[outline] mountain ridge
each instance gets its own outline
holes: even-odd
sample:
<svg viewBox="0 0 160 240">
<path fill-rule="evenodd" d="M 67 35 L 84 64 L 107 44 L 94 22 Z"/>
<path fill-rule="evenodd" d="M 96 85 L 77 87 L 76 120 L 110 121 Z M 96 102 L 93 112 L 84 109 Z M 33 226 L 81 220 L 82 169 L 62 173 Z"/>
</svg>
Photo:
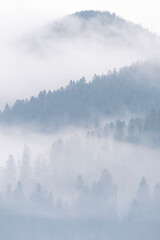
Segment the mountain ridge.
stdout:
<svg viewBox="0 0 160 240">
<path fill-rule="evenodd" d="M 82 124 L 82 125 L 95 122 L 103 117 L 109 117 L 118 116 L 118 114 L 124 114 L 125 112 L 129 112 L 133 114 L 143 114 L 155 109 L 159 105 L 160 99 L 160 65 L 151 64 L 151 62 L 146 62 L 140 63 L 133 64 L 129 67 L 124 67 L 118 73 L 116 70 L 106 75 L 99 76 L 95 75 L 91 82 L 86 82 L 85 77 L 76 82 L 72 81 L 65 87 L 62 87 L 55 91 L 51 92 L 41 91 L 37 97 L 32 97 L 28 100 L 17 100 L 11 108 L 7 105 L 0 116 L 0 122 L 8 124 L 19 124 L 32 123 L 53 128 L 60 128 L 64 126 Z M 152 80 L 154 77 L 154 83 Z"/>
</svg>

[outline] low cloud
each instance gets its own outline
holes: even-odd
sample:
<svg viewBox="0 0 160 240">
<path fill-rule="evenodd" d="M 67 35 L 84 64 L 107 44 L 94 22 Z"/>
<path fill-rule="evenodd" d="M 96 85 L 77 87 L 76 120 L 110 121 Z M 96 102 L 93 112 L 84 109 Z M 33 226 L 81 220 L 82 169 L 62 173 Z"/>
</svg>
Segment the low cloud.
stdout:
<svg viewBox="0 0 160 240">
<path fill-rule="evenodd" d="M 1 94 L 0 105 L 2 109 L 7 102 L 12 105 L 15 100 L 29 98 L 33 95 L 37 95 L 42 89 L 51 90 L 64 86 L 71 80 L 79 80 L 82 76 L 86 77 L 87 81 L 91 80 L 94 74 L 105 74 L 110 70 L 124 66 L 136 61 L 157 56 L 157 48 L 159 45 L 159 38 L 140 28 L 124 21 L 109 15 L 108 20 L 102 15 L 90 20 L 86 20 L 74 15 L 56 21 L 45 27 L 31 32 L 31 34 L 19 31 L 15 37 L 10 37 L 10 40 L 2 41 L 0 62 L 2 67 L 0 75 L 1 80 L 0 84 Z M 112 23 L 110 18 L 115 18 Z"/>
</svg>

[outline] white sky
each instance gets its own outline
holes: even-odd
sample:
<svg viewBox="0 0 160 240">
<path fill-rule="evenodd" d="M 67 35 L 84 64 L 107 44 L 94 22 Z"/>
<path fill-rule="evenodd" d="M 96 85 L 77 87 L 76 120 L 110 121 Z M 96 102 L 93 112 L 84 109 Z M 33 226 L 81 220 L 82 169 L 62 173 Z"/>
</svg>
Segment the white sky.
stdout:
<svg viewBox="0 0 160 240">
<path fill-rule="evenodd" d="M 159 12 L 160 6 L 160 1 L 156 0 L 136 0 L 132 1 L 126 0 L 109 0 L 111 1 L 103 0 L 80 0 L 82 1 L 72 0 L 65 1 L 57 0 L 0 0 L 0 30 L 4 30 L 0 34 L 9 33 L 9 32 L 13 34 L 12 30 L 17 30 L 19 29 L 24 30 L 44 24 L 49 21 L 52 21 L 54 18 L 78 11 L 88 9 L 101 10 L 105 10 L 109 11 L 114 12 L 124 18 L 143 25 L 151 30 L 160 34 L 160 16 Z"/>
</svg>

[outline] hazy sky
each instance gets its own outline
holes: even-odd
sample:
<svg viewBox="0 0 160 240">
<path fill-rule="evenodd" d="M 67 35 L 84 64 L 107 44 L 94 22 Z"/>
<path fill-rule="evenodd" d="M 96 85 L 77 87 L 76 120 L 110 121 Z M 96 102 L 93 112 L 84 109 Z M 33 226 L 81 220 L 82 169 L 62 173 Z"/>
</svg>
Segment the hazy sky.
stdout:
<svg viewBox="0 0 160 240">
<path fill-rule="evenodd" d="M 146 27 L 155 32 L 160 33 L 160 26 L 159 22 L 160 18 L 159 12 L 160 2 L 157 0 L 142 0 L 140 1 L 136 0 L 132 1 L 124 0 L 114 0 L 110 1 L 100 0 L 82 0 L 80 1 L 74 0 L 63 1 L 57 0 L 2 0 L 0 2 L 0 28 L 6 31 L 8 30 L 12 32 L 12 29 L 24 27 L 32 28 L 33 26 L 41 24 L 54 19 L 56 17 L 65 15 L 76 11 L 88 9 L 101 10 L 105 10 L 117 13 L 119 15 L 134 22 L 139 23 Z"/>
</svg>

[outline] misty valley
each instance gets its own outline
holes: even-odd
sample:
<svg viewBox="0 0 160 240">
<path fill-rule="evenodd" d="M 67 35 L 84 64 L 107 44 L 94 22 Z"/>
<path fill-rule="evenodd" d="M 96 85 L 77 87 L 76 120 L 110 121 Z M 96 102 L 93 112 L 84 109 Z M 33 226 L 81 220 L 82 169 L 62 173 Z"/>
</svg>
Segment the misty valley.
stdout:
<svg viewBox="0 0 160 240">
<path fill-rule="evenodd" d="M 21 89 L 13 93 L 12 98 L 9 97 L 10 91 L 6 91 L 5 97 L 0 104 L 0 139 L 1 145 L 0 178 L 0 237 L 5 240 L 82 240 L 115 240 L 119 239 L 128 240 L 159 240 L 160 236 L 160 110 L 160 60 L 158 54 L 160 47 L 160 37 L 137 25 L 108 12 L 92 11 L 81 11 L 57 20 L 33 34 L 24 37 L 18 41 L 17 51 L 12 57 L 20 63 L 19 71 L 16 76 L 18 80 L 22 78 Z M 3 72 L 7 79 L 10 73 L 15 81 L 15 72 Z"/>
<path fill-rule="evenodd" d="M 135 239 L 141 239 L 141 234 L 150 234 L 156 238 L 159 224 L 160 198 L 159 169 L 158 167 L 159 157 L 159 149 L 148 149 L 138 147 L 129 143 L 123 143 L 117 142 L 111 137 L 103 138 L 96 135 L 94 136 L 84 132 L 74 133 L 72 129 L 72 133 L 65 133 L 65 139 L 57 138 L 51 146 L 46 146 L 41 155 L 33 154 L 28 146 L 24 146 L 20 155 L 22 160 L 17 159 L 10 155 L 5 164 L 1 167 L 0 176 L 1 191 L 0 198 L 0 205 L 1 233 L 4 238 L 9 239 L 10 237 L 17 239 L 33 239 L 37 237 L 39 239 L 53 239 L 53 235 L 56 239 L 75 239 L 78 234 L 78 238 L 92 239 L 94 235 L 103 240 L 107 235 L 116 240 L 120 233 L 124 239 Z M 31 143 L 34 138 L 30 138 L 30 144 L 36 148 L 35 143 Z M 36 136 L 36 140 L 43 138 L 43 136 Z M 6 231 L 5 224 L 10 231 Z M 131 228 L 137 228 L 136 232 Z M 129 237 L 132 232 L 133 236 Z M 48 139 L 48 143 L 52 139 Z M 145 224 L 145 228 L 141 227 Z M 115 233 L 113 229 L 117 229 Z M 37 144 L 41 147 L 40 143 Z"/>
</svg>

